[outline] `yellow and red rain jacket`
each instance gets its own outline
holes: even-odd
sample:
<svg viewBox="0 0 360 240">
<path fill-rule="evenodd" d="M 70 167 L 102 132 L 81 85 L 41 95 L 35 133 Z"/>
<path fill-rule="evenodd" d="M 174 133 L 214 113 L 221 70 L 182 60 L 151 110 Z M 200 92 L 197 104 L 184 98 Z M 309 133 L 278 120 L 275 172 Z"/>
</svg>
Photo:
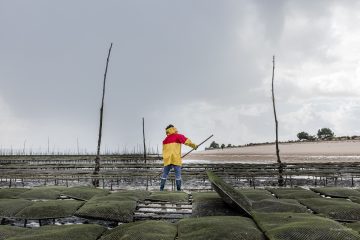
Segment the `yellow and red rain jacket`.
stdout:
<svg viewBox="0 0 360 240">
<path fill-rule="evenodd" d="M 163 144 L 163 156 L 164 166 L 171 165 L 169 164 L 180 166 L 182 165 L 181 152 L 181 144 L 184 144 L 190 147 L 195 148 L 196 148 L 196 144 L 192 143 L 190 139 L 186 138 L 184 135 L 180 134 L 177 133 L 177 130 L 174 126 L 166 130 L 167 137 L 164 139 Z"/>
</svg>

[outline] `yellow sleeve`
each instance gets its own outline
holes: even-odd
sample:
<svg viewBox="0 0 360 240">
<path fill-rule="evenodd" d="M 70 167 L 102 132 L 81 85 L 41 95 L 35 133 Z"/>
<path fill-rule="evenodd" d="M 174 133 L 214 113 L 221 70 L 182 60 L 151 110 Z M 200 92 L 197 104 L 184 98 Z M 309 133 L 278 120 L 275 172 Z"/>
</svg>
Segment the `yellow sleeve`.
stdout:
<svg viewBox="0 0 360 240">
<path fill-rule="evenodd" d="M 188 139 L 187 139 L 184 144 L 194 149 L 198 148 L 196 147 L 198 146 L 194 143 L 190 141 L 192 140 Z"/>
</svg>

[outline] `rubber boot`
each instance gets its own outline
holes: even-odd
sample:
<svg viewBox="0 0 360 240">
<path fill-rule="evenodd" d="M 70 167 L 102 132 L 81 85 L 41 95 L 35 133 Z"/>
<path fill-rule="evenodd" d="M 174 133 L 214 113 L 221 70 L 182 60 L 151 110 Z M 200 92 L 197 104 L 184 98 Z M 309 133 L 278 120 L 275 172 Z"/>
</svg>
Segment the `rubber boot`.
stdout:
<svg viewBox="0 0 360 240">
<path fill-rule="evenodd" d="M 177 191 L 181 191 L 181 180 L 176 180 L 176 183 Z"/>
<path fill-rule="evenodd" d="M 167 179 L 161 179 L 160 184 L 160 191 L 163 191 L 165 186 L 166 180 Z"/>
</svg>

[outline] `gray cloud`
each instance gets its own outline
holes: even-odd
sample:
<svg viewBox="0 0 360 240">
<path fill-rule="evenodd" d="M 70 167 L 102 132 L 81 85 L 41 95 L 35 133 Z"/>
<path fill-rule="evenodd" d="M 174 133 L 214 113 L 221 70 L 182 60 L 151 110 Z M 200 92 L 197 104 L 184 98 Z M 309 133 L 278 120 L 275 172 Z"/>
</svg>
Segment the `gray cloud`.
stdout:
<svg viewBox="0 0 360 240">
<path fill-rule="evenodd" d="M 25 139 L 29 145 L 46 147 L 48 136 L 56 149 L 76 149 L 77 138 L 82 147 L 91 150 L 95 150 L 102 79 L 107 51 L 110 41 L 114 43 L 108 74 L 104 129 L 104 146 L 114 149 L 135 148 L 141 141 L 141 118 L 146 117 L 147 139 L 153 147 L 161 146 L 165 125 L 172 123 L 197 142 L 214 132 L 217 141 L 236 144 L 272 140 L 274 136 L 270 92 L 271 68 L 271 55 L 276 54 L 276 87 L 277 101 L 281 124 L 280 135 L 283 139 L 295 137 L 297 131 L 331 126 L 340 134 L 349 134 L 356 125 L 354 120 L 358 116 L 359 91 L 358 79 L 360 71 L 357 44 L 359 37 L 356 22 L 359 5 L 355 0 L 343 3 L 336 1 L 169 1 L 63 1 L 55 3 L 44 1 L 0 1 L 0 28 L 2 32 L 0 43 L 0 108 L 3 114 L 0 124 L 0 144 L 5 147 L 22 145 Z M 325 100 L 331 99 L 331 105 L 323 105 Z"/>
</svg>

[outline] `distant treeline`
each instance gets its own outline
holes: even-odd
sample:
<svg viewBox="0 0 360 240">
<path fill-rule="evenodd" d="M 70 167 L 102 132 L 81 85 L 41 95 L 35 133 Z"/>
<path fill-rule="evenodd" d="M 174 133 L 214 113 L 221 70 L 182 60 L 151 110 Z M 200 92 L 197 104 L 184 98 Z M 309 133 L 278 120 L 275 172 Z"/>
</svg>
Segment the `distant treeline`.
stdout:
<svg viewBox="0 0 360 240">
<path fill-rule="evenodd" d="M 316 135 L 311 135 L 308 133 L 304 131 L 298 133 L 297 136 L 298 140 L 279 141 L 279 143 L 292 143 L 310 141 L 334 141 L 355 140 L 360 140 L 360 136 L 356 135 L 350 136 L 335 136 L 334 132 L 331 129 L 327 128 L 322 128 L 320 129 L 319 129 Z M 210 144 L 209 148 L 208 146 L 205 150 L 218 149 L 231 148 L 235 148 L 251 146 L 274 144 L 275 142 L 252 143 L 244 144 L 245 145 L 220 144 L 214 141 Z"/>
</svg>

